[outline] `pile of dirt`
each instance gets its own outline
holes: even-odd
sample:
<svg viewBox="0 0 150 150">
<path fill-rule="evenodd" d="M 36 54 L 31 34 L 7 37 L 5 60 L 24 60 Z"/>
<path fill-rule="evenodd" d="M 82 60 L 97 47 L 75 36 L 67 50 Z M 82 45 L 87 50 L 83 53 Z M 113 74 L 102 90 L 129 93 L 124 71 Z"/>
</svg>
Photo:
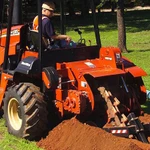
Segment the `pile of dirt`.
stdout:
<svg viewBox="0 0 150 150">
<path fill-rule="evenodd" d="M 40 147 L 46 150 L 81 150 L 79 149 L 86 150 L 121 150 L 150 150 L 150 144 L 146 144 L 141 142 L 134 139 L 128 139 L 115 136 L 99 128 L 93 127 L 86 124 L 83 124 L 74 118 L 70 119 L 72 120 L 68 120 L 64 121 L 52 130 L 50 131 L 48 135 L 45 139 L 42 139 L 36 144 Z M 140 118 L 143 122 L 150 122 L 150 115 L 146 115 Z"/>
<path fill-rule="evenodd" d="M 146 123 L 150 123 L 150 114 L 146 114 L 145 112 L 144 116 L 140 116 L 139 118 L 141 122 Z"/>
</svg>

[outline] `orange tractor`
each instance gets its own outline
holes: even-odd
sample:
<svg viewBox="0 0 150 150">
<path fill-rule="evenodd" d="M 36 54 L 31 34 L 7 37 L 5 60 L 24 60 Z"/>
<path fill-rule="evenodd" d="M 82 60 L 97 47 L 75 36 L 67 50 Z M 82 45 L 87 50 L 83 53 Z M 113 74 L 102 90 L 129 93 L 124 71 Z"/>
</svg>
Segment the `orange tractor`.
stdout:
<svg viewBox="0 0 150 150">
<path fill-rule="evenodd" d="M 0 37 L 0 64 L 1 68 L 0 77 L 0 105 L 3 110 L 8 132 L 16 136 L 32 140 L 41 137 L 47 130 L 49 126 L 56 126 L 61 120 L 75 116 L 82 121 L 102 128 L 109 132 L 119 136 L 128 137 L 131 135 L 141 141 L 148 143 L 147 137 L 144 132 L 149 132 L 149 124 L 142 124 L 137 117 L 142 113 L 140 105 L 145 103 L 146 99 L 146 89 L 141 77 L 147 74 L 133 63 L 121 55 L 120 49 L 113 47 L 101 47 L 98 26 L 96 20 L 94 1 L 91 0 L 92 13 L 94 18 L 94 29 L 96 37 L 96 45 L 87 46 L 84 39 L 81 38 L 78 42 L 76 47 L 50 49 L 43 44 L 41 25 L 42 21 L 41 18 L 41 0 L 38 0 L 39 30 L 37 33 L 31 29 L 29 24 L 21 25 L 20 17 L 12 15 L 20 15 L 19 8 L 21 1 L 19 0 L 11 0 L 9 3 L 9 12 L 7 29 L 2 29 Z M 61 20 L 62 34 L 64 30 L 64 1 L 60 0 Z M 76 29 L 80 35 L 82 35 L 80 31 Z M 12 18 L 16 18 L 15 22 Z"/>
</svg>

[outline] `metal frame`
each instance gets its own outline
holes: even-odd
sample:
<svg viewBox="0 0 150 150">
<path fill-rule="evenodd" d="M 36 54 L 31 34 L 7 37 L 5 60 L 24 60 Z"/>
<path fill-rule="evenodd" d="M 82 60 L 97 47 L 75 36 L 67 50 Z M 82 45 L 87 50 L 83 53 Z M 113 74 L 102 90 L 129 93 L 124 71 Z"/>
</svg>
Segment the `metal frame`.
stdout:
<svg viewBox="0 0 150 150">
<path fill-rule="evenodd" d="M 123 127 L 119 127 L 103 128 L 103 129 L 108 132 L 113 134 L 114 135 L 127 138 L 136 138 L 140 141 L 144 143 L 149 143 L 148 139 L 147 138 L 145 133 L 150 133 L 150 123 L 145 124 L 140 122 L 139 118 L 135 116 L 135 114 L 134 113 L 130 113 L 127 117 L 128 119 L 127 126 Z"/>
<path fill-rule="evenodd" d="M 8 54 L 10 41 L 10 36 L 12 23 L 13 9 L 14 4 L 14 0 L 10 0 L 9 3 L 9 13 L 8 20 L 7 33 L 6 44 L 5 48 L 4 63 L 3 67 L 4 73 L 7 68 L 7 65 L 8 61 L 7 63 L 8 58 Z"/>
</svg>

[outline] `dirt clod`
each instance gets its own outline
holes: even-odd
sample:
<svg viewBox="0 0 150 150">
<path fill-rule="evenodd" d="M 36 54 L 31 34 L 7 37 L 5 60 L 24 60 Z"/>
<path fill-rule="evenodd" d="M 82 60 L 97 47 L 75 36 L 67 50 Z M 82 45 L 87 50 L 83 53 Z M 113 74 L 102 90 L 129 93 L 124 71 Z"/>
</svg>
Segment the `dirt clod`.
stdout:
<svg viewBox="0 0 150 150">
<path fill-rule="evenodd" d="M 79 149 L 86 150 L 135 150 L 150 150 L 150 144 L 146 144 L 141 142 L 134 139 L 128 139 L 115 136 L 99 128 L 80 123 L 79 121 L 74 118 L 69 120 L 64 121 L 52 130 L 50 131 L 48 135 L 45 139 L 42 139 L 36 144 L 40 147 L 46 150 L 81 150 Z M 150 122 L 150 115 L 147 114 L 139 118 L 144 122 Z"/>
</svg>

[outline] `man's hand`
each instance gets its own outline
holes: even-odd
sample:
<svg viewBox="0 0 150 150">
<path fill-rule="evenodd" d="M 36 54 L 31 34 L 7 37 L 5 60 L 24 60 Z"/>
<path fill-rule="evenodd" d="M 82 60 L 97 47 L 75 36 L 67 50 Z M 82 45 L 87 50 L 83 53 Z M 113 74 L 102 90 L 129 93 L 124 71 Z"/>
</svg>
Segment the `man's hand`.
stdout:
<svg viewBox="0 0 150 150">
<path fill-rule="evenodd" d="M 70 43 L 71 39 L 71 37 L 67 35 L 66 34 L 66 39 L 64 39 L 68 42 L 66 43 Z"/>
</svg>

